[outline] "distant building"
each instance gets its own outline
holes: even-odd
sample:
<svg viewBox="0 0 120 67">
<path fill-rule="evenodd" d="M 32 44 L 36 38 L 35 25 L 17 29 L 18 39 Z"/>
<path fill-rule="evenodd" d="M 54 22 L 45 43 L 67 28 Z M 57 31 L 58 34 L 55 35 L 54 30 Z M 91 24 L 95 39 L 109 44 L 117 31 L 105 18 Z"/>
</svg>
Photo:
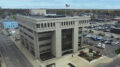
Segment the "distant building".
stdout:
<svg viewBox="0 0 120 67">
<path fill-rule="evenodd" d="M 111 32 L 113 33 L 120 34 L 120 17 L 115 17 L 114 20 L 117 21 L 116 26 L 116 28 L 112 28 Z"/>
<path fill-rule="evenodd" d="M 30 9 L 30 14 L 33 15 L 46 15 L 46 9 L 32 9 L 31 11 Z"/>
<path fill-rule="evenodd" d="M 18 28 L 16 27 L 18 27 L 18 23 L 15 21 L 3 21 L 2 24 L 4 29 Z"/>
<path fill-rule="evenodd" d="M 91 13 L 84 13 L 80 15 L 84 16 L 93 16 L 95 14 Z"/>
<path fill-rule="evenodd" d="M 120 17 L 115 17 L 114 20 L 115 20 L 119 23 L 116 24 L 119 29 L 120 27 Z"/>
</svg>

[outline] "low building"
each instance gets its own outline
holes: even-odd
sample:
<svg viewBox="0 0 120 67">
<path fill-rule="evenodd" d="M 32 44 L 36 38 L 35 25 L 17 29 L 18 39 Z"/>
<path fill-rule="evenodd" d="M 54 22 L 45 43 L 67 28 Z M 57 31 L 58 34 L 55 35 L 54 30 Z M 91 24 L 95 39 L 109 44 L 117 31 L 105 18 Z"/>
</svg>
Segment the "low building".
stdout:
<svg viewBox="0 0 120 67">
<path fill-rule="evenodd" d="M 30 12 L 31 15 L 46 15 L 46 9 L 31 9 Z"/>
<path fill-rule="evenodd" d="M 6 29 L 11 29 L 18 28 L 18 23 L 15 21 L 3 21 L 2 24 L 3 28 Z"/>
<path fill-rule="evenodd" d="M 117 21 L 116 25 L 119 29 L 120 27 L 120 17 L 116 17 L 113 19 Z"/>
</svg>

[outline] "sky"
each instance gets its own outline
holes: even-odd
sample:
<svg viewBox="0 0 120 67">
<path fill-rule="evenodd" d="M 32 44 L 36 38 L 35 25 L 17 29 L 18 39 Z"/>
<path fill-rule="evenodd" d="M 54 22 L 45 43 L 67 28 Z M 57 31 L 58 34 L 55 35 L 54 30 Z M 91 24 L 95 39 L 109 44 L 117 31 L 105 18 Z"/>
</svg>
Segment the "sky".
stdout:
<svg viewBox="0 0 120 67">
<path fill-rule="evenodd" d="M 35 9 L 42 8 L 55 9 L 59 9 L 66 8 L 65 5 L 66 4 L 70 4 L 70 7 L 67 9 L 120 9 L 120 0 L 0 0 L 0 6 L 3 8 L 24 8 L 22 9 L 27 8 L 27 9 L 30 8 Z"/>
</svg>

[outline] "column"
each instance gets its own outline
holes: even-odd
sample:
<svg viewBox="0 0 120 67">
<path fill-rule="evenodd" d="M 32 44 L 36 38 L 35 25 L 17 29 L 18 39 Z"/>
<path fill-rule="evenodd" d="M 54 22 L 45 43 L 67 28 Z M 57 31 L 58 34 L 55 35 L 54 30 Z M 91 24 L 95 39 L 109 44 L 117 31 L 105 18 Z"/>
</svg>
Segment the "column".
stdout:
<svg viewBox="0 0 120 67">
<path fill-rule="evenodd" d="M 72 41 L 73 51 L 74 53 L 78 51 L 78 31 L 79 31 L 78 27 L 78 23 L 76 21 L 75 23 L 75 27 L 73 29 L 72 38 L 73 40 Z"/>
<path fill-rule="evenodd" d="M 59 28 L 59 24 L 56 24 L 56 30 L 55 30 L 53 35 L 52 38 L 52 51 L 53 55 L 57 56 L 55 57 L 60 57 L 62 54 L 61 41 L 61 29 Z"/>
<path fill-rule="evenodd" d="M 39 59 L 40 57 L 39 44 L 38 37 L 38 33 L 34 32 L 34 42 L 35 54 L 35 59 Z"/>
<path fill-rule="evenodd" d="M 55 44 L 56 50 L 56 57 L 60 57 L 62 54 L 61 41 L 61 30 L 56 30 L 55 33 L 55 42 L 56 46 Z"/>
</svg>

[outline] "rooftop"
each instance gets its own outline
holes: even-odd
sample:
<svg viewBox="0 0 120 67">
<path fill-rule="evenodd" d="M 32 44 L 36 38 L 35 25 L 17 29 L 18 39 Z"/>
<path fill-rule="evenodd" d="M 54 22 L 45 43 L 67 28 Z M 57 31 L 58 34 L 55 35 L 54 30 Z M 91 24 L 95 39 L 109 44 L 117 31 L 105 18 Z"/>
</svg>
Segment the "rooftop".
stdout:
<svg viewBox="0 0 120 67">
<path fill-rule="evenodd" d="M 66 17 L 63 15 L 52 15 L 42 16 L 38 16 L 32 15 L 29 17 L 41 19 L 42 18 L 57 18 Z"/>
<path fill-rule="evenodd" d="M 51 18 L 49 19 L 62 18 L 73 18 L 82 17 L 86 17 L 90 18 L 90 16 L 71 16 L 59 15 L 48 15 L 44 16 L 34 15 L 17 15 L 19 16 L 28 18 L 40 20 L 42 19 L 45 20 L 43 19 L 47 19 Z"/>
</svg>

